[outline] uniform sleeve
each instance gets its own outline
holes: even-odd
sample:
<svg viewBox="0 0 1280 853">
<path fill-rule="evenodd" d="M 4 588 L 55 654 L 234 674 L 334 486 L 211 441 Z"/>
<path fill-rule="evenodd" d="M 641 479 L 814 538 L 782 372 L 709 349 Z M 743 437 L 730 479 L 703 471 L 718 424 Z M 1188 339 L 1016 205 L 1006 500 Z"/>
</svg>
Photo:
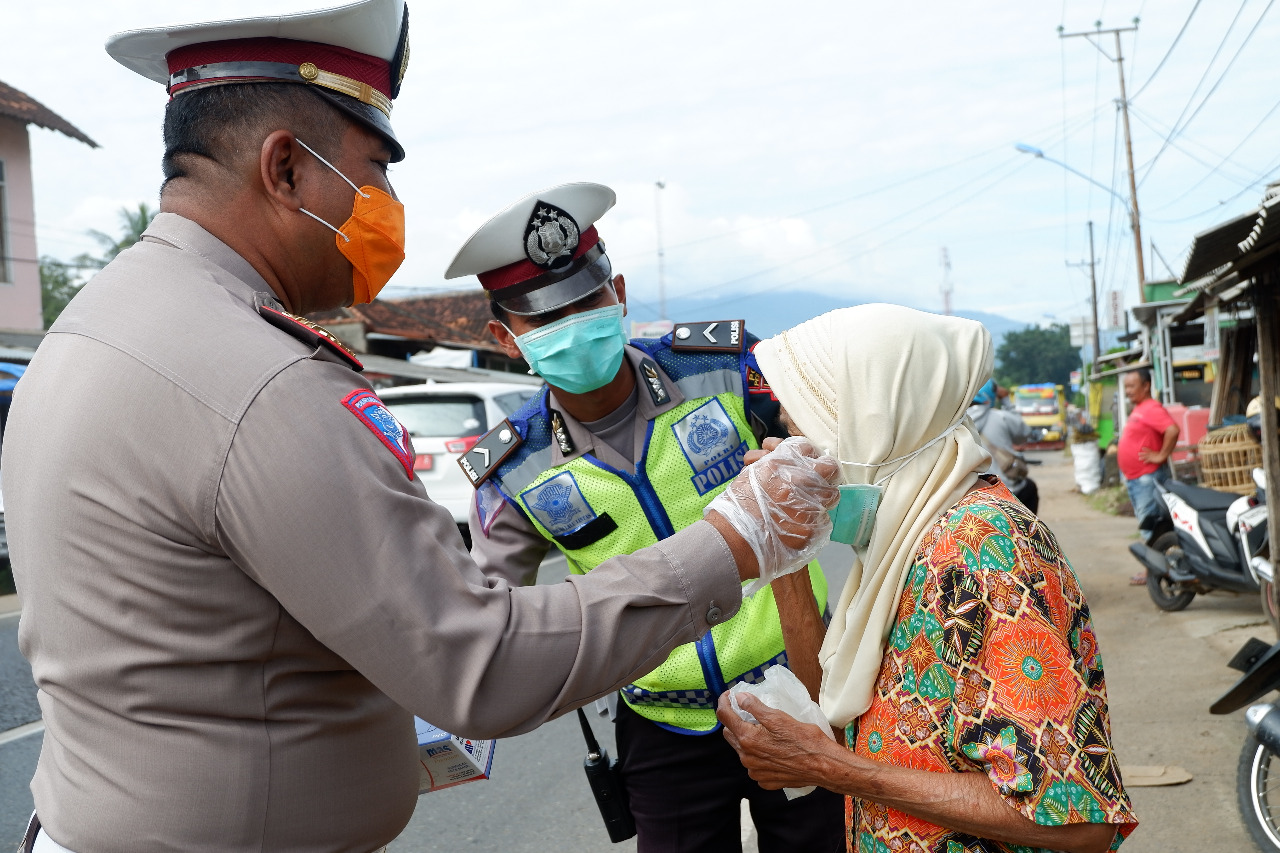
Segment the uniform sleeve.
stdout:
<svg viewBox="0 0 1280 853">
<path fill-rule="evenodd" d="M 510 586 L 526 586 L 535 584 L 540 566 L 551 546 L 549 542 L 539 534 L 527 517 L 516 508 L 507 504 L 491 483 L 486 483 L 469 504 L 469 526 L 472 538 L 471 555 L 481 573 L 487 577 L 504 579 Z M 482 522 L 479 508 L 481 499 L 486 502 L 485 517 Z"/>
<path fill-rule="evenodd" d="M 618 688 L 660 664 L 676 645 L 697 639 L 709 629 L 708 617 L 727 619 L 740 605 L 740 581 L 726 542 L 704 521 L 649 549 L 609 560 L 589 574 L 563 584 L 514 588 L 506 580 L 486 578 L 467 554 L 449 513 L 431 501 L 376 425 L 384 420 L 376 409 L 359 418 L 342 401 L 368 385 L 341 366 L 306 360 L 289 367 L 267 384 L 242 418 L 225 462 L 214 509 L 217 536 L 226 553 L 297 621 L 402 707 L 452 732 L 469 737 L 512 736 Z"/>
<path fill-rule="evenodd" d="M 969 548 L 951 609 L 957 625 L 968 636 L 956 675 L 953 755 L 968 770 L 985 773 L 1004 801 L 1041 826 L 1081 822 L 1117 824 L 1120 842 L 1138 823 L 1121 781 L 1109 729 L 1105 685 L 1091 620 L 1071 569 L 1048 534 L 1033 549 L 1017 550 L 1009 515 L 998 507 L 973 507 L 954 533 Z M 1058 554 L 1051 561 L 1040 554 Z"/>
</svg>

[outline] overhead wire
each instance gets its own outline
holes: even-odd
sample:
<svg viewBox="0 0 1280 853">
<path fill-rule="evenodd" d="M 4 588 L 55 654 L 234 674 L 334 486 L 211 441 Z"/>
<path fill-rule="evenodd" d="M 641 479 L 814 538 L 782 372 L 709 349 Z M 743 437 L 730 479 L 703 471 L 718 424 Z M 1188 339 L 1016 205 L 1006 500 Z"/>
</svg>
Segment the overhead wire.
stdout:
<svg viewBox="0 0 1280 853">
<path fill-rule="evenodd" d="M 1257 20 L 1228 62 L 1222 73 L 1191 114 L 1183 120 L 1186 110 L 1194 100 L 1196 93 L 1226 42 L 1226 35 L 1210 63 L 1178 120 L 1174 124 L 1172 131 L 1150 162 L 1139 184 L 1140 186 L 1151 173 L 1160 157 L 1168 148 L 1174 138 L 1181 134 L 1195 118 L 1215 93 L 1262 23 L 1275 0 L 1268 0 Z M 1228 36 L 1249 0 L 1245 0 L 1228 30 Z"/>
<path fill-rule="evenodd" d="M 1229 162 L 1230 158 L 1239 151 L 1280 108 L 1280 100 L 1278 100 L 1259 121 L 1222 160 L 1200 179 L 1177 196 L 1151 212 L 1158 212 L 1166 209 L 1184 198 L 1202 185 L 1221 170 L 1222 166 Z"/>
<path fill-rule="evenodd" d="M 1187 31 L 1193 17 L 1201 4 L 1202 0 L 1196 0 L 1191 10 L 1178 33 L 1168 49 L 1151 74 L 1142 85 L 1129 97 L 1130 105 L 1152 82 L 1166 63 L 1183 36 Z"/>
<path fill-rule="evenodd" d="M 837 268 L 860 257 L 870 254 L 936 220 L 969 202 L 1008 179 L 1030 165 L 1032 160 L 1026 159 L 1011 170 L 952 205 L 873 246 L 867 247 L 834 263 L 786 281 L 758 289 L 746 294 L 735 293 L 732 297 L 716 300 L 703 307 L 709 308 L 731 300 L 735 303 L 748 300 L 756 296 L 771 292 L 800 283 Z M 703 290 L 717 290 L 762 273 L 758 273 L 710 286 Z M 859 234 L 840 242 L 844 244 L 863 235 Z M 793 265 L 793 262 L 775 268 L 771 271 Z M 1001 165 L 1017 162 L 1016 158 Z M 813 257 L 820 253 L 815 252 L 806 257 Z"/>
</svg>

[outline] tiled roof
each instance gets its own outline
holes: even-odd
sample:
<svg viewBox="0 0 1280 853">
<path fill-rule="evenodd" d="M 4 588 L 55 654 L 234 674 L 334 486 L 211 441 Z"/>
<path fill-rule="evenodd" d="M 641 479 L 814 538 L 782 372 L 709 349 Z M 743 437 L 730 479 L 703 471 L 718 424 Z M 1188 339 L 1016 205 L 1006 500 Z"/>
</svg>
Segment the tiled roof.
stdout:
<svg viewBox="0 0 1280 853">
<path fill-rule="evenodd" d="M 70 123 L 28 95 L 0 81 L 0 115 L 60 132 L 95 148 L 99 147 L 97 143 Z"/>
<path fill-rule="evenodd" d="M 487 323 L 491 316 L 484 292 L 478 289 L 393 300 L 376 300 L 372 303 L 310 314 L 308 318 L 322 325 L 335 325 L 351 322 L 363 322 L 365 332 L 393 335 L 442 345 L 493 352 L 501 352 L 487 329 Z"/>
</svg>

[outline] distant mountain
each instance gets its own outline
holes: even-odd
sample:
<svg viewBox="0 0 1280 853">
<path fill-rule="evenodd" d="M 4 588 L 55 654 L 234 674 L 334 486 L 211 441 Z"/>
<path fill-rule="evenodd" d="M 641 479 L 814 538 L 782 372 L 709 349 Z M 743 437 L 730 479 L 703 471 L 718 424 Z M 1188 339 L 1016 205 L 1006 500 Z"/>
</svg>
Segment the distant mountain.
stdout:
<svg viewBox="0 0 1280 853">
<path fill-rule="evenodd" d="M 808 292 L 768 292 L 756 294 L 745 294 L 741 299 L 730 302 L 721 297 L 696 298 L 692 296 L 667 300 L 667 313 L 673 319 L 684 321 L 744 318 L 748 330 L 760 338 L 768 337 L 826 312 L 858 303 L 823 294 Z M 957 311 L 956 315 L 981 322 L 993 336 L 994 347 L 998 347 L 1007 332 L 1020 330 L 1027 325 L 996 314 L 970 311 Z M 628 319 L 639 321 L 658 319 L 656 311 L 647 305 L 632 305 L 629 309 Z"/>
</svg>

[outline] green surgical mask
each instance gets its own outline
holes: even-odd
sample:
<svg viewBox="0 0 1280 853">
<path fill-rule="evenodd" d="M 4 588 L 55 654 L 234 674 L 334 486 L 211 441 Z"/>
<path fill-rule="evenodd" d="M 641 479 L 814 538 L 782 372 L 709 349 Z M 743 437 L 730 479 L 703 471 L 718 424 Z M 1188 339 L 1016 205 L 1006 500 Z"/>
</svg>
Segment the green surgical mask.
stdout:
<svg viewBox="0 0 1280 853">
<path fill-rule="evenodd" d="M 622 325 L 623 304 L 614 304 L 597 309 L 573 314 L 515 337 L 515 342 L 532 370 L 552 386 L 574 394 L 583 394 L 600 388 L 609 383 L 617 374 L 622 362 L 627 339 Z"/>
<path fill-rule="evenodd" d="M 848 484 L 838 486 L 839 502 L 829 513 L 833 522 L 832 541 L 848 544 L 859 550 L 867 548 L 874 527 L 877 511 L 885 490 L 884 483 L 904 467 L 913 458 L 929 447 L 943 440 L 961 425 L 962 421 L 953 425 L 940 435 L 908 454 L 879 463 L 850 462 L 841 460 L 842 465 L 869 468 L 878 468 L 902 462 L 889 474 L 869 484 Z"/>
</svg>

